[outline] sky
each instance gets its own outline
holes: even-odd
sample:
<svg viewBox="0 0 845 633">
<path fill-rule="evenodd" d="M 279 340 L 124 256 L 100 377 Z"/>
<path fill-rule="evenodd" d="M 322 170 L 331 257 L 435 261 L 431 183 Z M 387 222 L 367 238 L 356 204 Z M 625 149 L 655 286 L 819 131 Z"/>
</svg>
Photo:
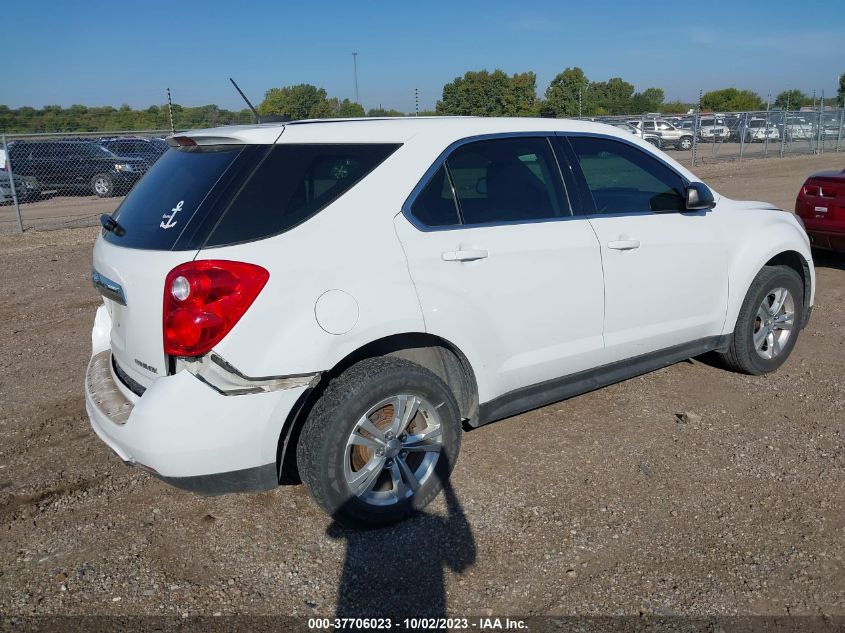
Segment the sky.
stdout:
<svg viewBox="0 0 845 633">
<path fill-rule="evenodd" d="M 699 92 L 731 86 L 754 90 L 764 99 L 791 88 L 834 96 L 838 76 L 845 71 L 845 0 L 668 2 L 605 0 L 600 2 L 502 1 L 402 2 L 276 2 L 197 0 L 120 2 L 45 0 L 41 2 L 7 2 L 3 9 L 4 79 L 0 85 L 0 103 L 13 107 L 75 104 L 143 107 L 166 102 L 166 87 L 171 89 L 174 102 L 190 106 L 213 104 L 239 110 L 244 104 L 227 80 L 231 75 L 257 106 L 268 88 L 307 82 L 325 88 L 330 96 L 355 98 L 352 52 L 357 52 L 360 103 L 367 109 L 379 106 L 413 112 L 415 88 L 419 90 L 420 109 L 433 109 L 444 84 L 469 70 L 501 69 L 510 74 L 534 70 L 540 96 L 556 74 L 568 66 L 581 66 L 592 81 L 620 76 L 641 90 L 651 86 L 664 88 L 667 100 L 695 101 Z"/>
</svg>

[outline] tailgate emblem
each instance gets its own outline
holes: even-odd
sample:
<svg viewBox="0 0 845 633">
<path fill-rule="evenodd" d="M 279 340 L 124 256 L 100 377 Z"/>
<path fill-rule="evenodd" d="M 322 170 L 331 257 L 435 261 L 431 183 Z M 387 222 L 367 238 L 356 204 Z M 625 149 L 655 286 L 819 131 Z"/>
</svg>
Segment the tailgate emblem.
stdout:
<svg viewBox="0 0 845 633">
<path fill-rule="evenodd" d="M 162 218 L 167 220 L 160 223 L 160 228 L 165 229 L 171 228 L 177 224 L 173 219 L 178 212 L 181 211 L 185 200 L 182 200 L 172 209 L 170 214 L 163 214 Z"/>
</svg>

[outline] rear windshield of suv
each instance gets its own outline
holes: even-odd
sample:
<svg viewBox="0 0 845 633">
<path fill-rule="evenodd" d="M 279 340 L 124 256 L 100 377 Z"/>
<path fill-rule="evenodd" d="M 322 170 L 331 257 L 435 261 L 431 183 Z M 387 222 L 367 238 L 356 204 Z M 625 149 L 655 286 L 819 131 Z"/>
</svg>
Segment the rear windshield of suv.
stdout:
<svg viewBox="0 0 845 633">
<path fill-rule="evenodd" d="M 179 242 L 188 227 L 197 224 L 214 210 L 206 202 L 223 175 L 244 152 L 244 146 L 234 145 L 197 148 L 171 149 L 164 154 L 133 189 L 116 211 L 113 217 L 126 232 L 120 236 L 113 232 L 103 232 L 106 240 L 125 247 L 155 250 L 180 250 Z M 189 240 L 182 248 L 197 248 L 196 240 Z"/>
<path fill-rule="evenodd" d="M 222 246 L 264 238 L 283 232 L 310 218 L 346 192 L 395 151 L 397 144 L 281 144 L 272 146 L 263 145 L 198 147 L 170 149 L 161 157 L 121 204 L 113 216 L 125 231 L 121 237 L 113 232 L 104 232 L 105 239 L 120 246 L 156 250 L 191 250 L 203 247 Z"/>
</svg>

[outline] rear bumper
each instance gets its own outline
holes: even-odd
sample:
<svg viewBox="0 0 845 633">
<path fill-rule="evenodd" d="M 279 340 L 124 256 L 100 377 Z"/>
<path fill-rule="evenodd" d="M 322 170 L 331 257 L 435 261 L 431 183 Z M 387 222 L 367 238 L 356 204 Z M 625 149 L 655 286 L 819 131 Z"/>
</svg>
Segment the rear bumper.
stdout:
<svg viewBox="0 0 845 633">
<path fill-rule="evenodd" d="M 827 227 L 820 227 L 816 225 L 810 220 L 804 219 L 807 234 L 813 248 L 841 252 L 845 252 L 845 226 L 838 230 L 832 230 Z"/>
<path fill-rule="evenodd" d="M 307 387 L 301 387 L 266 393 L 224 396 L 185 371 L 156 379 L 139 398 L 120 385 L 111 368 L 111 350 L 106 349 L 94 355 L 89 364 L 85 382 L 86 408 L 94 431 L 123 461 L 143 468 L 165 481 L 178 487 L 206 494 L 266 490 L 278 485 L 276 459 L 278 443 L 285 420 Z"/>
</svg>

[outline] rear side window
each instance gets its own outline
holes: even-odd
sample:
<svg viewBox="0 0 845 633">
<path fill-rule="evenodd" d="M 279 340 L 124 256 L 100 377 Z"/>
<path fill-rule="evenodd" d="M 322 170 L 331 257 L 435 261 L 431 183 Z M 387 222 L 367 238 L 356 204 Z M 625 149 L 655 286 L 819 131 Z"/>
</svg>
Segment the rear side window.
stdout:
<svg viewBox="0 0 845 633">
<path fill-rule="evenodd" d="M 460 209 L 465 225 L 508 221 L 526 221 L 556 218 L 570 214 L 564 200 L 557 164 L 547 138 L 517 137 L 469 143 L 458 148 L 448 157 L 446 164 L 454 183 Z"/>
<path fill-rule="evenodd" d="M 595 205 L 595 213 L 620 213 L 685 211 L 685 183 L 677 173 L 644 151 L 625 143 L 601 138 L 573 137 L 570 140 Z"/>
<path fill-rule="evenodd" d="M 272 148 L 225 211 L 221 220 L 212 231 L 205 246 L 220 246 L 263 238 L 283 232 L 303 222 L 340 197 L 363 178 L 398 148 L 398 144 L 358 144 L 312 145 L 282 144 Z"/>
</svg>

